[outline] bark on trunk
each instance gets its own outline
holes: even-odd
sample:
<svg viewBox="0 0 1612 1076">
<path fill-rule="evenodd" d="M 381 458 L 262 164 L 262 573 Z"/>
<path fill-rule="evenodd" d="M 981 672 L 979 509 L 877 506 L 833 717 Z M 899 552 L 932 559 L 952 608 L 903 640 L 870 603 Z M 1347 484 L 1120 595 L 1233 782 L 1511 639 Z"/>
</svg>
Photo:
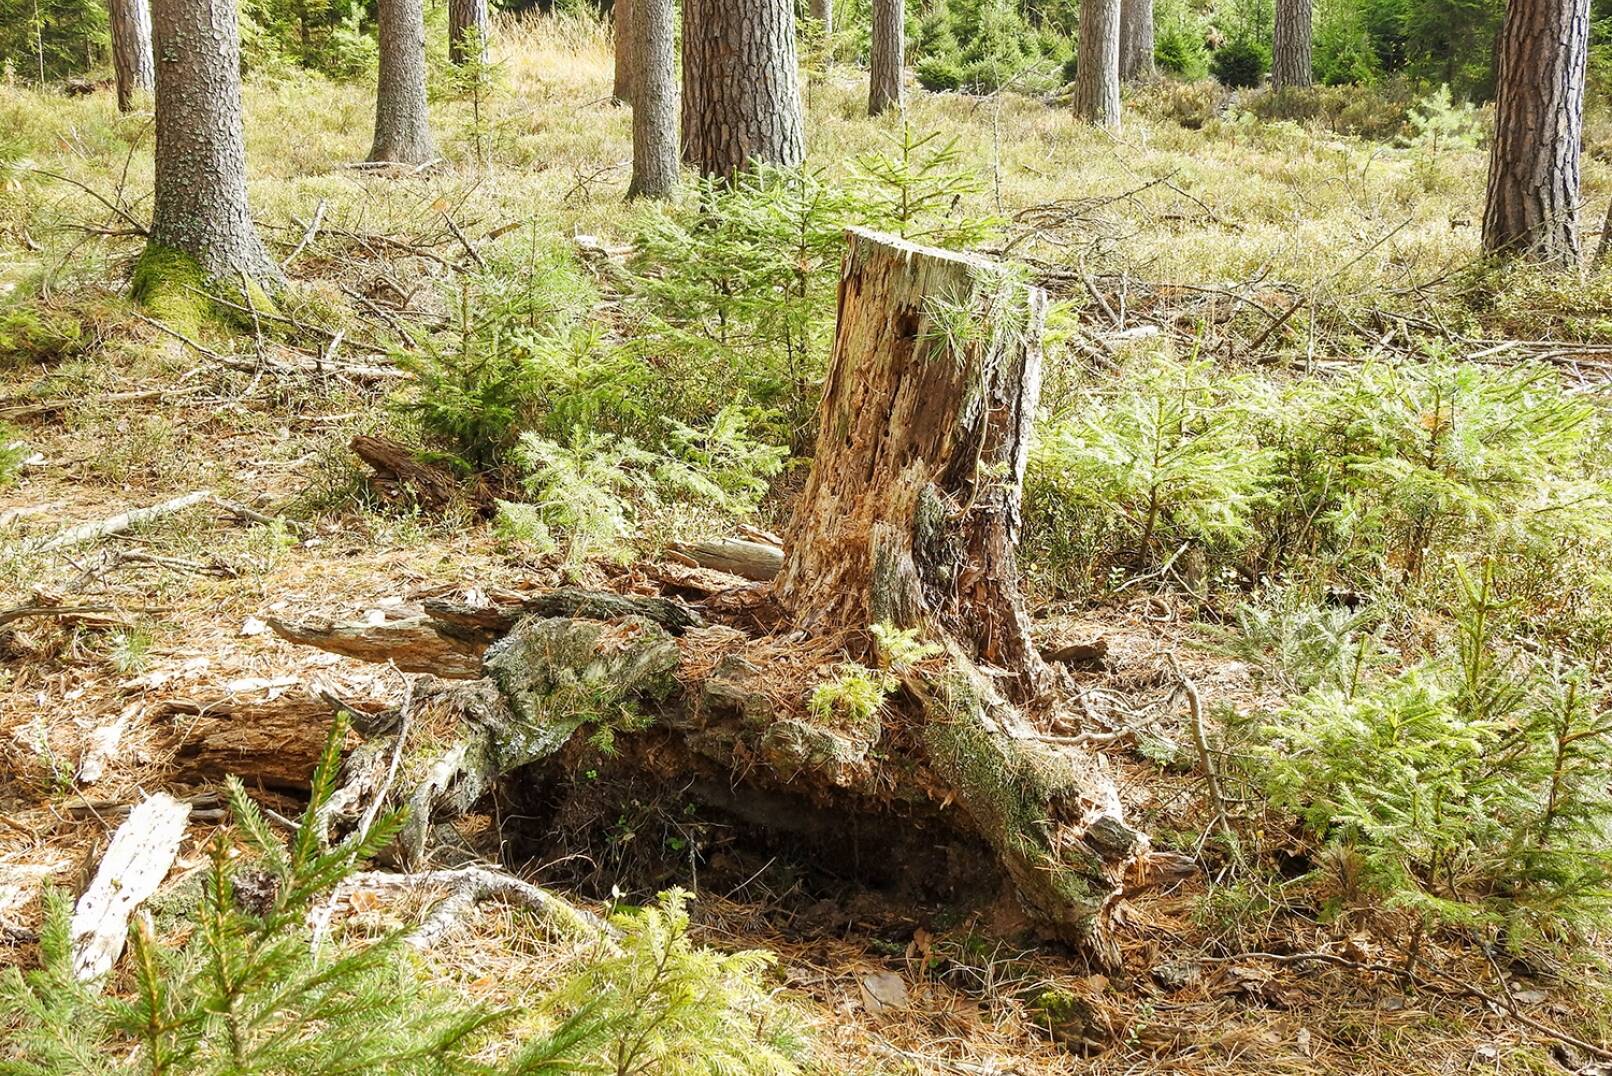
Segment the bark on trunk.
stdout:
<svg viewBox="0 0 1612 1076">
<path fill-rule="evenodd" d="M 378 20 L 379 67 L 375 132 L 369 161 L 421 165 L 436 159 L 437 153 L 429 125 L 423 0 L 380 0 Z"/>
<path fill-rule="evenodd" d="M 478 680 L 417 684 L 415 721 L 433 732 L 408 743 L 402 772 L 421 776 L 397 794 L 410 808 L 399 851 L 411 863 L 424 859 L 433 819 L 465 812 L 503 777 L 546 800 L 607 757 L 647 779 L 673 781 L 711 806 L 769 830 L 842 834 L 847 818 L 894 837 L 915 834 L 926 846 L 960 840 L 994 858 L 1040 925 L 1111 967 L 1119 962 L 1109 920 L 1126 881 L 1145 877 L 1147 839 L 1126 824 L 1115 787 L 1101 760 L 1077 747 L 1047 741 L 1033 720 L 1058 681 L 1031 645 L 1013 559 L 1028 438 L 1038 394 L 1045 295 L 1014 272 L 984 259 L 924 248 L 894 237 L 853 229 L 842 271 L 838 324 L 812 471 L 792 524 L 784 565 L 772 587 L 752 587 L 742 616 L 713 596 L 705 608 L 729 620 L 709 627 L 678 602 L 638 596 L 555 592 L 496 609 L 426 602 L 419 613 L 455 644 L 447 665 L 491 635 Z M 847 655 L 875 667 L 890 696 L 874 714 L 827 713 L 806 704 L 814 689 L 840 674 Z M 353 754 L 341 803 L 366 803 L 395 747 L 374 739 Z M 399 664 L 420 657 L 418 624 L 390 657 Z M 928 652 L 916 657 L 874 624 L 907 633 Z M 351 638 L 327 631 L 315 643 L 355 654 Z M 597 795 L 600 785 L 577 783 L 580 800 Z M 385 661 L 384 646 L 364 657 Z"/>
<path fill-rule="evenodd" d="M 904 107 L 903 92 L 904 36 L 905 13 L 903 0 L 873 0 L 871 33 L 869 115 L 877 116 L 892 108 L 899 111 Z"/>
<path fill-rule="evenodd" d="M 882 619 L 904 627 L 929 620 L 965 644 L 968 655 L 1003 671 L 1016 701 L 1029 701 L 1046 693 L 1050 676 L 1031 643 L 1018 592 L 1015 556 L 1020 520 L 1020 490 L 1040 375 L 1044 292 L 1024 285 L 1012 271 L 989 260 L 933 250 L 852 229 L 840 288 L 838 326 L 817 424 L 822 433 L 808 482 L 796 505 L 774 596 L 803 629 L 825 632 L 844 626 L 861 633 Z"/>
<path fill-rule="evenodd" d="M 633 107 L 633 171 L 627 197 L 666 198 L 675 191 L 678 181 L 678 93 L 675 68 L 675 20 L 674 0 L 633 0 L 633 52 L 637 60 L 638 77 Z"/>
<path fill-rule="evenodd" d="M 1155 76 L 1153 0 L 1121 0 L 1120 55 L 1120 77 L 1122 82 L 1129 83 L 1151 79 Z"/>
<path fill-rule="evenodd" d="M 148 94 L 154 89 L 155 73 L 152 49 L 151 18 L 147 0 L 108 0 L 109 26 L 115 71 L 118 108 L 124 112 L 132 110 L 139 94 Z"/>
<path fill-rule="evenodd" d="M 471 61 L 485 63 L 487 59 L 488 25 L 487 0 L 449 0 L 449 60 L 455 65 L 461 65 Z M 467 45 L 467 39 L 474 32 L 476 44 L 473 51 Z"/>
<path fill-rule="evenodd" d="M 821 24 L 825 36 L 831 35 L 834 31 L 833 0 L 810 0 L 810 16 Z"/>
<path fill-rule="evenodd" d="M 804 160 L 803 124 L 792 0 L 686 0 L 684 7 L 684 96 L 682 114 L 684 159 L 704 175 L 728 178 L 755 163 L 792 166 Z"/>
<path fill-rule="evenodd" d="M 633 0 L 615 0 L 612 10 L 615 44 L 613 98 L 619 104 L 631 104 L 633 100 L 633 84 L 634 62 L 633 52 L 634 36 Z"/>
<path fill-rule="evenodd" d="M 1312 0 L 1276 0 L 1272 64 L 1272 84 L 1275 89 L 1306 87 L 1312 84 Z"/>
<path fill-rule="evenodd" d="M 1120 122 L 1119 46 L 1120 0 L 1083 0 L 1079 25 L 1078 62 L 1073 101 L 1074 114 L 1078 120 L 1111 130 L 1118 130 Z"/>
<path fill-rule="evenodd" d="M 194 260 L 208 279 L 234 283 L 241 274 L 262 285 L 280 280 L 279 269 L 266 250 L 252 222 L 247 197 L 237 21 L 234 0 L 153 0 L 152 11 L 156 69 L 155 193 L 148 257 L 174 250 Z"/>
<path fill-rule="evenodd" d="M 1495 254 L 1518 255 L 1571 267 L 1580 260 L 1579 230 L 1580 166 L 1589 18 L 1589 0 L 1510 0 L 1498 43 L 1498 77 L 1494 142 L 1491 151 L 1483 235 L 1484 250 Z"/>
</svg>

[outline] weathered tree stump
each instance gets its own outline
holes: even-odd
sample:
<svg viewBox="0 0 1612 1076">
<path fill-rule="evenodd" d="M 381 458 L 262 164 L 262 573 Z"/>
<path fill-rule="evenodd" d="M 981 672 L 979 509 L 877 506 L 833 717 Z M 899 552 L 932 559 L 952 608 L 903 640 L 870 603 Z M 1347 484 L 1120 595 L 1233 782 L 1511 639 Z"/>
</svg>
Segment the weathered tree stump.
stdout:
<svg viewBox="0 0 1612 1076">
<path fill-rule="evenodd" d="M 1118 795 L 1099 757 L 1040 736 L 1035 721 L 1057 703 L 1060 679 L 1034 648 L 1016 579 L 1020 491 L 1038 388 L 1044 295 L 1013 270 L 980 258 L 923 248 L 888 236 L 853 229 L 844 263 L 834 351 L 819 413 L 820 435 L 811 475 L 793 516 L 781 569 L 772 583 L 734 583 L 747 615 L 733 615 L 732 592 L 704 602 L 704 617 L 670 599 L 563 591 L 490 609 L 426 602 L 404 646 L 416 657 L 422 627 L 453 639 L 451 675 L 490 638 L 477 680 L 431 681 L 413 694 L 415 735 L 404 747 L 396 798 L 412 807 L 402 854 L 416 863 L 427 854 L 431 820 L 464 812 L 500 780 L 559 792 L 598 750 L 761 826 L 821 830 L 866 817 L 892 832 L 948 832 L 991 850 L 1037 923 L 1109 966 L 1119 959 L 1107 923 L 1126 876 L 1148 849 L 1146 839 L 1125 823 Z M 876 714 L 861 718 L 807 705 L 812 689 L 836 676 L 850 658 L 892 690 Z M 393 743 L 375 738 L 353 755 L 349 789 L 338 799 L 349 810 L 381 784 Z M 350 654 L 383 661 L 373 646 L 354 647 L 350 633 L 329 629 L 300 638 Z"/>
</svg>

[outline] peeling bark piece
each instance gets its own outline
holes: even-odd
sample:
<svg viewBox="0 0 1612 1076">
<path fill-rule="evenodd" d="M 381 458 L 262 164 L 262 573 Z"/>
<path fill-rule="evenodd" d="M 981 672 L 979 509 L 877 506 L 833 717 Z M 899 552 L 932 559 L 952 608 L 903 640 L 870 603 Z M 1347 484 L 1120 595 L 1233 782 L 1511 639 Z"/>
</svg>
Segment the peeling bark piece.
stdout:
<svg viewBox="0 0 1612 1076">
<path fill-rule="evenodd" d="M 680 544 L 673 547 L 674 551 L 700 567 L 726 572 L 744 579 L 759 582 L 772 581 L 777 575 L 783 562 L 783 552 L 777 546 L 755 541 L 731 538 L 690 544 Z"/>
<path fill-rule="evenodd" d="M 124 948 L 129 918 L 136 907 L 155 892 L 174 862 L 192 807 L 160 792 L 136 806 L 116 832 L 92 882 L 77 903 L 70 924 L 74 974 L 81 981 L 95 980 L 109 971 Z"/>
<path fill-rule="evenodd" d="M 1101 671 L 1107 667 L 1108 644 L 1106 639 L 1100 638 L 1091 642 L 1073 642 L 1041 650 L 1041 655 L 1046 661 L 1058 663 L 1082 670 Z"/>
<path fill-rule="evenodd" d="M 428 673 L 445 678 L 472 679 L 479 676 L 485 641 L 419 614 L 379 623 L 338 623 L 325 619 L 295 622 L 271 617 L 266 621 L 275 633 L 289 642 L 312 646 L 334 653 L 376 663 L 394 662 L 403 672 Z"/>
<path fill-rule="evenodd" d="M 395 503 L 410 499 L 421 508 L 438 513 L 446 512 L 456 503 L 466 503 L 483 516 L 490 516 L 495 508 L 495 500 L 491 491 L 480 477 L 463 481 L 446 467 L 422 461 L 408 446 L 390 438 L 361 434 L 354 436 L 348 447 L 374 472 L 373 481 L 384 498 Z"/>
</svg>

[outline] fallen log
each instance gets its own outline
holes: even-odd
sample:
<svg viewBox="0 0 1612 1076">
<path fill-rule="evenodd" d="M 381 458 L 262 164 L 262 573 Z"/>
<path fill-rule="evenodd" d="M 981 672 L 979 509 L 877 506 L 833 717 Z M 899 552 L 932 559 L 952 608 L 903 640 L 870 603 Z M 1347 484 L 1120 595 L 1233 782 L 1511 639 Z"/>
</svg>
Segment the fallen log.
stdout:
<svg viewBox="0 0 1612 1076">
<path fill-rule="evenodd" d="M 163 734 L 164 745 L 171 753 L 174 778 L 185 781 L 216 781 L 234 774 L 249 787 L 304 793 L 320 759 L 336 709 L 327 699 L 289 696 L 267 702 L 240 702 L 229 698 L 209 701 L 174 699 L 164 702 L 156 716 L 167 718 Z"/>
<path fill-rule="evenodd" d="M 1037 924 L 1108 966 L 1118 963 L 1112 913 L 1127 878 L 1147 860 L 1148 839 L 1126 823 L 1120 797 L 1102 761 L 1069 736 L 1050 741 L 1039 723 L 1065 691 L 1066 675 L 1043 660 L 1031 640 L 1015 563 L 1022 479 L 1039 383 L 1043 294 L 1001 265 L 853 229 L 843 267 L 837 333 L 819 415 L 820 442 L 771 587 L 743 588 L 742 610 L 711 597 L 702 608 L 716 623 L 705 628 L 649 599 L 560 592 L 488 609 L 429 602 L 408 630 L 364 637 L 364 656 L 461 679 L 416 683 L 414 726 L 436 731 L 399 744 L 392 733 L 369 741 L 350 761 L 342 803 L 358 803 L 380 785 L 381 761 L 401 751 L 404 775 L 393 801 L 410 809 L 398 850 L 405 865 L 427 863 L 432 823 L 467 811 L 494 786 L 553 804 L 595 796 L 606 769 L 673 786 L 752 827 L 810 835 L 821 846 L 844 845 L 852 831 L 884 844 L 864 857 L 885 865 L 916 848 L 956 843 L 971 863 L 995 861 Z M 843 701 L 847 676 L 873 685 L 882 700 L 861 708 Z M 498 634 L 473 673 L 467 644 Z M 422 630 L 438 635 L 431 654 L 417 644 Z M 328 630 L 314 643 L 332 649 Z"/>
</svg>

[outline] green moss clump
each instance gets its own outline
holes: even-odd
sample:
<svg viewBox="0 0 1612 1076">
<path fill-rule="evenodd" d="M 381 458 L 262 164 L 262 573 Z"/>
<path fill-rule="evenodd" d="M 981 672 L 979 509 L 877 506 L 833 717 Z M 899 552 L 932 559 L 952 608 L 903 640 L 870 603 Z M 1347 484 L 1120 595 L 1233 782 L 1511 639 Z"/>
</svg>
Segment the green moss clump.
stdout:
<svg viewBox="0 0 1612 1076">
<path fill-rule="evenodd" d="M 86 348 L 92 336 L 81 320 L 70 311 L 54 310 L 37 303 L 28 303 L 0 312 L 0 369 L 30 361 L 43 364 L 72 356 Z"/>
<path fill-rule="evenodd" d="M 195 258 L 181 251 L 149 242 L 136 264 L 131 279 L 131 293 L 135 301 L 146 307 L 157 320 L 180 332 L 193 333 L 212 318 L 214 305 L 205 295 L 208 276 Z"/>
</svg>

